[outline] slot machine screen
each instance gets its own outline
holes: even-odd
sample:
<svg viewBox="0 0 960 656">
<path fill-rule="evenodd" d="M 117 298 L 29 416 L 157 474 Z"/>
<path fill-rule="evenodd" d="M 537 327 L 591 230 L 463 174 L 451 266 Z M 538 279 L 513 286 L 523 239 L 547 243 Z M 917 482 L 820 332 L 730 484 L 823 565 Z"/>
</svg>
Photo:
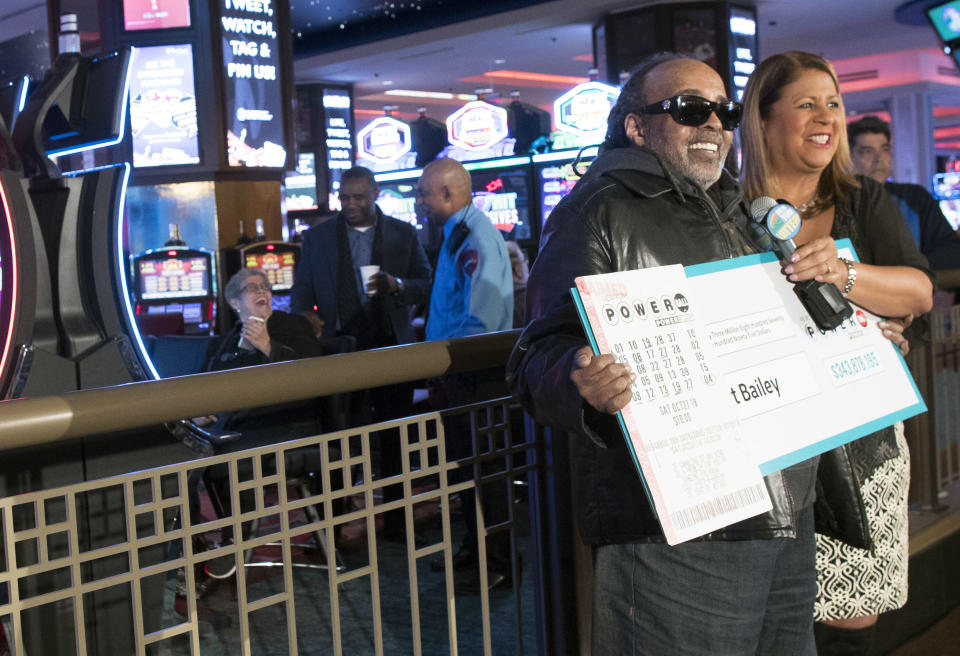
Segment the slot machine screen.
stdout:
<svg viewBox="0 0 960 656">
<path fill-rule="evenodd" d="M 79 70 L 72 83 L 59 91 L 55 98 L 50 98 L 51 105 L 43 124 L 44 146 L 48 156 L 61 156 L 117 144 L 123 139 L 126 118 L 129 64 L 131 60 L 130 50 L 124 49 L 119 51 L 91 58 L 87 66 Z M 68 98 L 76 98 L 77 102 L 67 103 Z M 67 117 L 64 107 L 69 109 Z"/>
<path fill-rule="evenodd" d="M 175 257 L 162 255 L 158 257 L 142 257 L 135 260 L 136 290 L 140 301 L 168 299 L 180 299 L 210 296 L 212 275 L 210 268 L 210 258 L 205 256 Z"/>
<path fill-rule="evenodd" d="M 296 172 L 285 174 L 285 188 L 286 210 L 293 211 L 318 210 L 315 168 L 315 153 L 299 153 Z"/>
<path fill-rule="evenodd" d="M 541 206 L 541 227 L 545 224 L 551 212 L 562 199 L 572 190 L 591 163 L 592 159 L 582 160 L 577 164 L 577 169 L 580 173 L 574 172 L 573 161 L 562 161 L 547 163 L 537 167 L 537 172 Z"/>
<path fill-rule="evenodd" d="M 418 234 L 422 233 L 424 227 L 417 217 L 415 206 L 416 202 L 416 190 L 417 180 L 400 181 L 378 182 L 379 194 L 376 203 L 384 214 L 409 223 L 418 229 Z"/>
<path fill-rule="evenodd" d="M 248 253 L 244 255 L 244 268 L 259 268 L 266 273 L 273 292 L 290 290 L 293 284 L 296 262 L 296 253 L 292 251 L 282 251 L 284 252 Z"/>
<path fill-rule="evenodd" d="M 925 11 L 928 18 L 938 35 L 945 44 L 960 38 L 960 0 L 951 0 L 950 2 L 938 3 L 932 6 L 927 7 Z"/>
<path fill-rule="evenodd" d="M 960 229 L 960 199 L 939 200 L 940 208 L 944 215 L 955 231 Z"/>
<path fill-rule="evenodd" d="M 530 198 L 530 176 L 527 168 L 514 168 L 510 169 L 477 169 L 470 171 L 473 189 L 473 204 L 486 214 L 507 239 L 522 241 L 533 239 L 529 218 Z"/>
<path fill-rule="evenodd" d="M 288 294 L 272 295 L 272 309 L 275 311 L 281 311 L 289 314 L 292 313 L 292 296 Z"/>
</svg>

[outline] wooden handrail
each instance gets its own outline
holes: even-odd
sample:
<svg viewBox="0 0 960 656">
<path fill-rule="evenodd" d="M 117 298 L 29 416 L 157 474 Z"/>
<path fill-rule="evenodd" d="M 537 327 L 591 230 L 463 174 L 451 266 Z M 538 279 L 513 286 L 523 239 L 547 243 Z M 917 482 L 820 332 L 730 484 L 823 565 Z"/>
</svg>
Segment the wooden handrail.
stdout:
<svg viewBox="0 0 960 656">
<path fill-rule="evenodd" d="M 459 339 L 428 342 L 218 372 L 208 373 L 73 392 L 61 395 L 22 399 L 0 402 L 0 449 L 24 447 L 66 439 L 129 429 L 208 414 L 307 399 L 433 377 L 448 373 L 498 367 L 505 363 L 520 331 L 514 330 Z"/>
</svg>

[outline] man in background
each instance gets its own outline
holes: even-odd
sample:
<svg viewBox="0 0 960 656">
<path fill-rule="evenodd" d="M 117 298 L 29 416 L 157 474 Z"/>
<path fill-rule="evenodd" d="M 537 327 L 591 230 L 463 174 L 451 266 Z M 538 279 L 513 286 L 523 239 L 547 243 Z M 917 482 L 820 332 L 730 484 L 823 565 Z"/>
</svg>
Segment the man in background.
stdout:
<svg viewBox="0 0 960 656">
<path fill-rule="evenodd" d="M 414 226 L 383 214 L 375 203 L 379 190 L 372 172 L 361 166 L 343 172 L 339 194 L 342 208 L 339 214 L 304 233 L 302 250 L 292 290 L 292 311 L 304 315 L 311 323 L 318 337 L 329 338 L 341 335 L 353 335 L 359 350 L 412 342 L 413 334 L 410 324 L 409 307 L 426 303 L 429 296 L 432 272 Z M 360 267 L 377 264 L 381 269 L 370 281 L 368 288 L 361 279 Z"/>
<path fill-rule="evenodd" d="M 447 158 L 431 162 L 424 170 L 417 187 L 417 208 L 429 223 L 442 226 L 443 242 L 439 252 L 426 329 L 426 340 L 452 339 L 477 334 L 511 329 L 513 316 L 513 279 L 510 259 L 502 236 L 487 216 L 473 205 L 470 175 L 459 162 Z M 443 376 L 441 383 L 448 408 L 506 394 L 501 372 L 480 371 Z M 509 533 L 500 532 L 490 537 L 487 543 L 488 586 L 493 587 L 511 582 Z M 452 562 L 455 569 L 476 567 L 478 562 L 475 500 L 471 490 L 460 495 L 467 535 Z M 469 416 L 462 414 L 450 416 L 445 425 L 447 440 L 447 454 L 450 460 L 465 458 L 473 453 Z M 507 514 L 503 480 L 484 487 L 480 494 L 487 525 L 503 522 Z M 434 570 L 443 570 L 443 560 L 432 562 Z"/>
<path fill-rule="evenodd" d="M 368 349 L 414 342 L 410 307 L 426 303 L 429 297 L 432 271 L 413 225 L 383 214 L 376 204 L 379 190 L 372 172 L 360 166 L 343 172 L 339 194 L 342 210 L 335 216 L 305 232 L 292 291 L 291 308 L 309 321 L 317 336 L 325 340 L 347 335 L 355 341 L 357 349 Z M 379 422 L 410 415 L 413 398 L 413 383 L 371 389 L 352 401 L 348 420 L 351 425 Z M 382 478 L 401 472 L 399 432 L 395 429 L 382 434 L 379 439 L 380 471 Z M 404 535 L 402 510 L 387 513 L 384 529 L 386 537 L 400 540 Z M 378 266 L 380 270 L 366 281 L 361 278 L 361 267 Z M 384 491 L 384 501 L 400 498 L 399 485 Z"/>
<path fill-rule="evenodd" d="M 857 173 L 872 178 L 885 186 L 886 191 L 897 200 L 917 245 L 934 270 L 960 268 L 960 238 L 942 213 L 937 202 L 927 190 L 920 185 L 888 181 L 891 175 L 891 132 L 888 124 L 877 116 L 867 116 L 847 125 L 852 160 Z"/>
</svg>

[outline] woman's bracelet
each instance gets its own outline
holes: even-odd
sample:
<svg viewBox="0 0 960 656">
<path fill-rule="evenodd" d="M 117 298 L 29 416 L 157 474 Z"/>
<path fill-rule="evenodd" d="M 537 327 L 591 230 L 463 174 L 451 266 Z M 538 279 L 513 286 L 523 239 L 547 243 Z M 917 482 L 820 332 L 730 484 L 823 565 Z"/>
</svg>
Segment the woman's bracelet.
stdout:
<svg viewBox="0 0 960 656">
<path fill-rule="evenodd" d="M 843 296 L 847 296 L 853 288 L 857 278 L 857 273 L 854 262 L 848 259 L 842 258 L 837 258 L 844 263 L 847 269 L 847 277 L 846 282 L 841 292 Z"/>
</svg>

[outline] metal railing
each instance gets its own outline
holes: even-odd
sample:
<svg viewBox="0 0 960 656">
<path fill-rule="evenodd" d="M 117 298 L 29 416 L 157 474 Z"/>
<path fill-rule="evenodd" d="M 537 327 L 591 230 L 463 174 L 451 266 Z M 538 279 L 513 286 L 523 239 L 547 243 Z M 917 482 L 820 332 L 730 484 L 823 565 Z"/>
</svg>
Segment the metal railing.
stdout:
<svg viewBox="0 0 960 656">
<path fill-rule="evenodd" d="M 942 509 L 939 497 L 944 489 L 960 481 L 960 305 L 936 308 L 926 317 L 929 327 L 926 343 L 913 343 L 907 360 L 918 387 L 928 406 L 928 412 L 906 421 L 907 433 L 911 454 L 912 469 L 910 502 L 926 509 Z M 937 273 L 940 285 L 960 286 L 960 269 Z"/>
<path fill-rule="evenodd" d="M 444 422 L 452 413 L 436 413 L 197 460 L 0 500 L 4 540 L 10 560 L 0 574 L 0 587 L 9 591 L 9 601 L 0 604 L 0 617 L 8 616 L 14 654 L 55 653 L 114 654 L 117 642 L 87 635 L 102 602 L 126 607 L 133 626 L 111 626 L 120 645 L 131 644 L 135 654 L 200 654 L 215 644 L 219 653 L 318 654 L 450 653 L 536 653 L 536 610 L 532 607 L 534 562 L 528 509 L 514 491 L 536 485 L 536 445 L 513 434 L 509 399 L 469 406 L 475 455 L 455 462 L 447 459 Z M 490 526 L 477 511 L 478 563 L 486 563 L 486 543 L 498 534 L 510 537 L 512 585 L 506 590 L 488 591 L 489 575 L 484 566 L 463 574 L 452 567 L 459 532 L 454 509 L 465 493 L 481 485 L 505 488 L 506 521 Z M 399 476 L 376 479 L 372 445 L 376 433 L 398 428 L 404 469 Z M 224 467 L 233 511 L 204 516 L 191 507 L 201 503 L 203 474 L 218 466 Z M 208 597 L 202 568 L 215 560 L 236 567 L 229 593 Z M 302 496 L 292 496 L 290 462 L 309 450 L 319 461 L 310 486 L 296 486 Z M 378 519 L 391 510 L 404 512 L 405 543 L 387 544 L 377 529 Z M 333 566 L 338 532 L 359 532 L 339 567 Z M 272 543 L 279 554 L 272 572 L 249 568 Z M 203 620 L 209 613 L 229 615 L 236 631 L 218 631 Z M 426 505 L 433 509 L 430 538 L 420 544 L 417 528 Z M 402 499 L 377 504 L 385 487 L 403 485 Z M 324 569 L 295 570 L 296 561 L 305 559 Z M 306 552 L 311 537 L 325 549 Z M 59 633 L 43 619 L 56 614 Z M 518 554 L 522 543 L 528 564 L 526 571 Z M 440 572 L 430 567 L 434 558 L 443 564 Z M 315 519 L 298 516 L 313 508 Z M 112 591 L 109 601 L 96 598 Z M 220 540 L 226 530 L 232 539 Z"/>
<path fill-rule="evenodd" d="M 564 629 L 577 636 L 564 600 L 545 589 L 570 555 L 561 544 L 574 538 L 553 488 L 564 474 L 550 469 L 565 451 L 543 443 L 540 429 L 519 431 L 519 409 L 505 398 L 462 408 L 468 418 L 472 455 L 450 462 L 448 422 L 458 411 L 443 411 L 90 481 L 0 498 L 0 616 L 15 655 L 32 656 L 30 631 L 50 631 L 55 622 L 70 642 L 49 653 L 102 654 L 103 632 L 123 630 L 134 654 L 198 654 L 212 643 L 224 653 L 390 653 L 400 641 L 402 653 L 549 653 Z M 433 342 L 0 403 L 0 448 L 21 449 L 206 414 L 281 403 L 503 365 L 519 331 L 449 341 Z M 960 307 L 936 310 L 931 316 L 932 346 L 911 352 L 915 375 L 931 409 L 919 422 L 911 448 L 920 489 L 913 497 L 935 506 L 939 490 L 960 478 Z M 479 561 L 485 563 L 487 542 L 499 534 L 509 536 L 513 584 L 508 594 L 490 592 L 488 570 L 482 565 L 467 575 L 453 568 L 453 551 L 464 498 L 478 509 L 493 496 L 468 492 L 500 485 L 506 494 L 505 520 L 489 523 L 477 511 Z M 396 430 L 402 445 L 402 473 L 385 479 L 375 476 L 373 442 L 386 430 Z M 197 574 L 212 561 L 233 563 L 235 597 L 208 596 Z M 207 492 L 203 473 L 220 465 L 233 512 L 209 513 L 195 507 Z M 378 532 L 378 521 L 387 511 L 403 512 L 406 540 L 390 547 Z M 320 566 L 335 565 L 337 535 L 354 531 L 353 544 L 342 569 L 297 569 L 297 560 Z M 126 608 L 130 627 L 98 627 L 97 613 L 105 606 Z M 291 457 L 308 452 L 320 462 L 306 476 L 289 470 Z M 227 604 L 236 628 L 225 632 L 206 616 Z M 244 565 L 272 547 L 280 565 L 253 569 Z M 403 497 L 385 501 L 384 489 L 401 484 Z M 416 535 L 426 516 L 430 534 L 424 543 Z M 304 542 L 322 547 L 309 556 Z M 439 557 L 440 572 L 430 566 Z"/>
<path fill-rule="evenodd" d="M 81 391 L 61 395 L 0 402 L 0 449 L 27 447 L 77 437 L 133 428 L 216 412 L 223 412 L 306 399 L 433 377 L 456 372 L 502 366 L 520 331 L 505 331 L 454 340 L 443 340 L 264 365 L 260 367 L 202 374 Z"/>
<path fill-rule="evenodd" d="M 508 397 L 466 406 L 44 490 L 0 498 L 0 614 L 13 654 L 201 654 L 213 645 L 214 653 L 372 653 L 535 653 L 551 640 L 544 635 L 537 497 L 542 486 L 540 444 L 524 432 L 522 414 Z M 0 404 L 0 444 L 22 447 L 206 414 L 362 389 L 448 373 L 503 365 L 518 333 L 509 332 L 446 342 L 437 342 L 108 388 Z M 453 555 L 469 505 L 475 508 L 478 566 L 464 571 L 454 567 Z M 509 544 L 508 585 L 491 590 L 486 545 L 505 538 Z M 400 439 L 403 472 L 380 479 L 375 472 L 376 441 Z M 385 542 L 378 523 L 390 511 L 403 513 L 404 539 L 401 544 Z M 235 568 L 232 584 L 211 593 L 203 568 L 214 563 Z M 212 512 L 209 473 L 218 469 L 228 507 Z M 450 439 L 469 439 L 469 457 L 448 458 Z M 210 615 L 229 615 L 232 630 L 211 626 Z M 457 415 L 469 436 L 448 432 Z M 399 499 L 383 493 L 390 486 L 403 486 Z M 497 498 L 504 504 L 491 522 L 491 507 Z M 261 568 L 264 553 L 278 562 Z"/>
<path fill-rule="evenodd" d="M 940 490 L 960 480 L 960 305 L 936 310 L 931 315 L 932 364 L 933 372 L 933 418 L 938 470 L 937 483 Z"/>
</svg>

